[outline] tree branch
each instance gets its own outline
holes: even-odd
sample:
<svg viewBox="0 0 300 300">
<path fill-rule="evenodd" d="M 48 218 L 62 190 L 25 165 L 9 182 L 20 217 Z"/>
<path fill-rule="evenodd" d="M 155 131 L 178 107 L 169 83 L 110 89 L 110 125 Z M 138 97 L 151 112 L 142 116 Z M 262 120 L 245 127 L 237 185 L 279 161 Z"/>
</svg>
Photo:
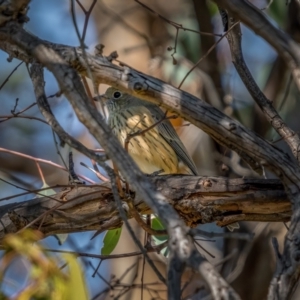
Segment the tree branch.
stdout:
<svg viewBox="0 0 300 300">
<path fill-rule="evenodd" d="M 298 89 L 300 89 L 300 46 L 294 41 L 285 33 L 274 26 L 266 17 L 261 10 L 260 10 L 248 1 L 242 0 L 214 0 L 217 4 L 220 7 L 227 10 L 234 18 L 241 21 L 250 28 L 257 34 L 263 38 L 274 47 L 280 56 L 284 59 L 286 63 L 292 71 L 293 77 Z"/>
<path fill-rule="evenodd" d="M 226 221 L 231 217 L 233 222 L 242 220 L 270 222 L 289 221 L 291 214 L 291 205 L 279 180 L 240 179 L 231 179 L 212 177 L 201 177 L 169 175 L 167 176 L 158 176 L 152 179 L 155 186 L 166 198 L 169 204 L 173 206 L 189 227 L 195 227 L 200 224 L 215 222 L 221 226 L 227 225 Z M 73 186 L 50 197 L 44 197 L 23 202 L 1 206 L 2 217 L 1 221 L 0 240 L 8 233 L 15 233 L 20 229 L 10 217 L 9 213 L 13 212 L 28 224 L 43 214 L 45 214 L 44 218 L 37 221 L 31 227 L 40 230 L 46 236 L 62 233 L 69 233 L 96 230 L 100 232 L 119 227 L 123 224 L 118 213 L 109 183 L 105 183 L 97 186 Z M 148 214 L 152 212 L 151 208 L 142 201 L 138 196 L 134 200 L 136 210 L 141 214 Z M 59 203 L 59 208 L 49 211 Z M 128 218 L 133 218 L 129 213 Z"/>
<path fill-rule="evenodd" d="M 242 36 L 240 25 L 241 24 L 237 24 L 233 29 L 227 33 L 227 38 L 230 48 L 233 63 L 240 77 L 247 88 L 249 92 L 255 101 L 259 106 L 268 121 L 277 132 L 284 140 L 289 146 L 293 154 L 299 163 L 300 161 L 300 140 L 298 135 L 292 130 L 287 125 L 281 117 L 273 106 L 272 101 L 266 98 L 266 97 L 260 89 L 251 74 L 244 60 L 241 46 Z M 229 17 L 229 27 L 235 22 L 233 18 Z"/>
</svg>

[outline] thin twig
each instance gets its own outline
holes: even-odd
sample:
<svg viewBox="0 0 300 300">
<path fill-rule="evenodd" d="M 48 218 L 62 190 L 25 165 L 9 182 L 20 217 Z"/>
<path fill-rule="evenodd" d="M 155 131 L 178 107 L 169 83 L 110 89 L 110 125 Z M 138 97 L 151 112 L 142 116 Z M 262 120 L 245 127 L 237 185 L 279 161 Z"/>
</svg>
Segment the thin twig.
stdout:
<svg viewBox="0 0 300 300">
<path fill-rule="evenodd" d="M 178 89 L 180 89 L 186 79 L 194 69 L 198 67 L 198 66 L 201 62 L 203 60 L 210 54 L 223 39 L 227 36 L 228 32 L 229 32 L 240 22 L 237 22 L 230 27 L 227 32 L 223 34 L 219 40 L 217 40 L 215 44 L 210 47 L 210 48 L 197 62 L 186 74 L 180 83 L 178 87 Z"/>
<path fill-rule="evenodd" d="M 3 82 L 0 86 L 0 90 L 2 89 L 4 85 L 8 82 L 10 78 L 19 67 L 20 66 L 23 64 L 23 61 L 19 63 L 11 72 Z"/>
</svg>

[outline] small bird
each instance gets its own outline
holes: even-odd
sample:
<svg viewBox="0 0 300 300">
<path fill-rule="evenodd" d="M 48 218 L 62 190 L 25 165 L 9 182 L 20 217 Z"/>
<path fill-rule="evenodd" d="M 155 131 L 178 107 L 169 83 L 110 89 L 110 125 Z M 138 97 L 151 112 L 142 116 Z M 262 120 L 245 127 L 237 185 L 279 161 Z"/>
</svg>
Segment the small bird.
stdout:
<svg viewBox="0 0 300 300">
<path fill-rule="evenodd" d="M 113 132 L 117 137 L 122 145 L 128 152 L 140 169 L 146 174 L 185 174 L 198 175 L 197 169 L 171 123 L 166 117 L 165 113 L 156 105 L 142 100 L 110 86 L 102 97 L 105 98 L 109 115 L 108 119 L 108 123 Z M 239 227 L 238 223 L 232 223 L 226 227 L 231 231 Z"/>
<path fill-rule="evenodd" d="M 165 113 L 156 105 L 147 102 L 118 90 L 117 88 L 109 87 L 103 97 L 106 98 L 106 104 L 109 114 L 108 123 L 124 148 L 125 148 L 142 171 L 147 174 L 189 174 L 198 175 L 196 167 L 180 139 L 171 123 L 166 117 Z"/>
</svg>

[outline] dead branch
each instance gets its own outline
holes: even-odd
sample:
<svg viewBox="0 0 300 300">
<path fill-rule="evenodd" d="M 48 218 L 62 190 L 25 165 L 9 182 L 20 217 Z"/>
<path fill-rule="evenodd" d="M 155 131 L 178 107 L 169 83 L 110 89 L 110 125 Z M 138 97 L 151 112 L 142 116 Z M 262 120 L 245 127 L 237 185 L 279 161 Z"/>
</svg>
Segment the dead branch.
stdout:
<svg viewBox="0 0 300 300">
<path fill-rule="evenodd" d="M 170 176 L 158 176 L 152 179 L 155 186 L 166 198 L 169 203 L 174 207 L 189 227 L 194 227 L 200 224 L 215 222 L 220 226 L 224 226 L 232 222 L 245 220 L 250 221 L 272 222 L 289 221 L 291 214 L 291 205 L 286 195 L 282 184 L 277 180 L 243 179 L 231 179 L 211 177 L 203 177 L 168 175 Z M 62 191 L 53 196 L 29 200 L 21 203 L 10 204 L 0 207 L 3 214 L 1 221 L 0 240 L 8 233 L 14 233 L 21 229 L 18 223 L 25 225 L 37 219 L 35 223 L 31 227 L 42 231 L 45 236 L 62 233 L 69 233 L 96 230 L 102 231 L 119 227 L 123 224 L 118 213 L 109 183 L 95 186 L 75 186 Z M 142 214 L 148 214 L 152 212 L 150 207 L 132 193 L 136 210 Z M 13 213 L 17 221 L 12 217 Z M 44 214 L 44 218 L 38 218 Z M 129 214 L 127 218 L 133 218 Z M 53 210 L 56 205 L 60 206 Z"/>
</svg>

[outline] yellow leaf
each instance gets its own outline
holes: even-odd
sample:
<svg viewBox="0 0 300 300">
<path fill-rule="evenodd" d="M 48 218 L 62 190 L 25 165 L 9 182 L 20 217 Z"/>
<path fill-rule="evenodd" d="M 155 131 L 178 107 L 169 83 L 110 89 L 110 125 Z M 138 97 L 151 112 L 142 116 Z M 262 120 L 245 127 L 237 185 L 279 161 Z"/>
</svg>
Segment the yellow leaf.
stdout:
<svg viewBox="0 0 300 300">
<path fill-rule="evenodd" d="M 62 256 L 66 261 L 68 263 L 69 273 L 69 278 L 66 283 L 66 298 L 64 299 L 73 299 L 88 300 L 88 294 L 86 288 L 86 286 L 81 269 L 78 262 L 77 261 L 75 256 L 71 254 L 63 254 Z"/>
</svg>

